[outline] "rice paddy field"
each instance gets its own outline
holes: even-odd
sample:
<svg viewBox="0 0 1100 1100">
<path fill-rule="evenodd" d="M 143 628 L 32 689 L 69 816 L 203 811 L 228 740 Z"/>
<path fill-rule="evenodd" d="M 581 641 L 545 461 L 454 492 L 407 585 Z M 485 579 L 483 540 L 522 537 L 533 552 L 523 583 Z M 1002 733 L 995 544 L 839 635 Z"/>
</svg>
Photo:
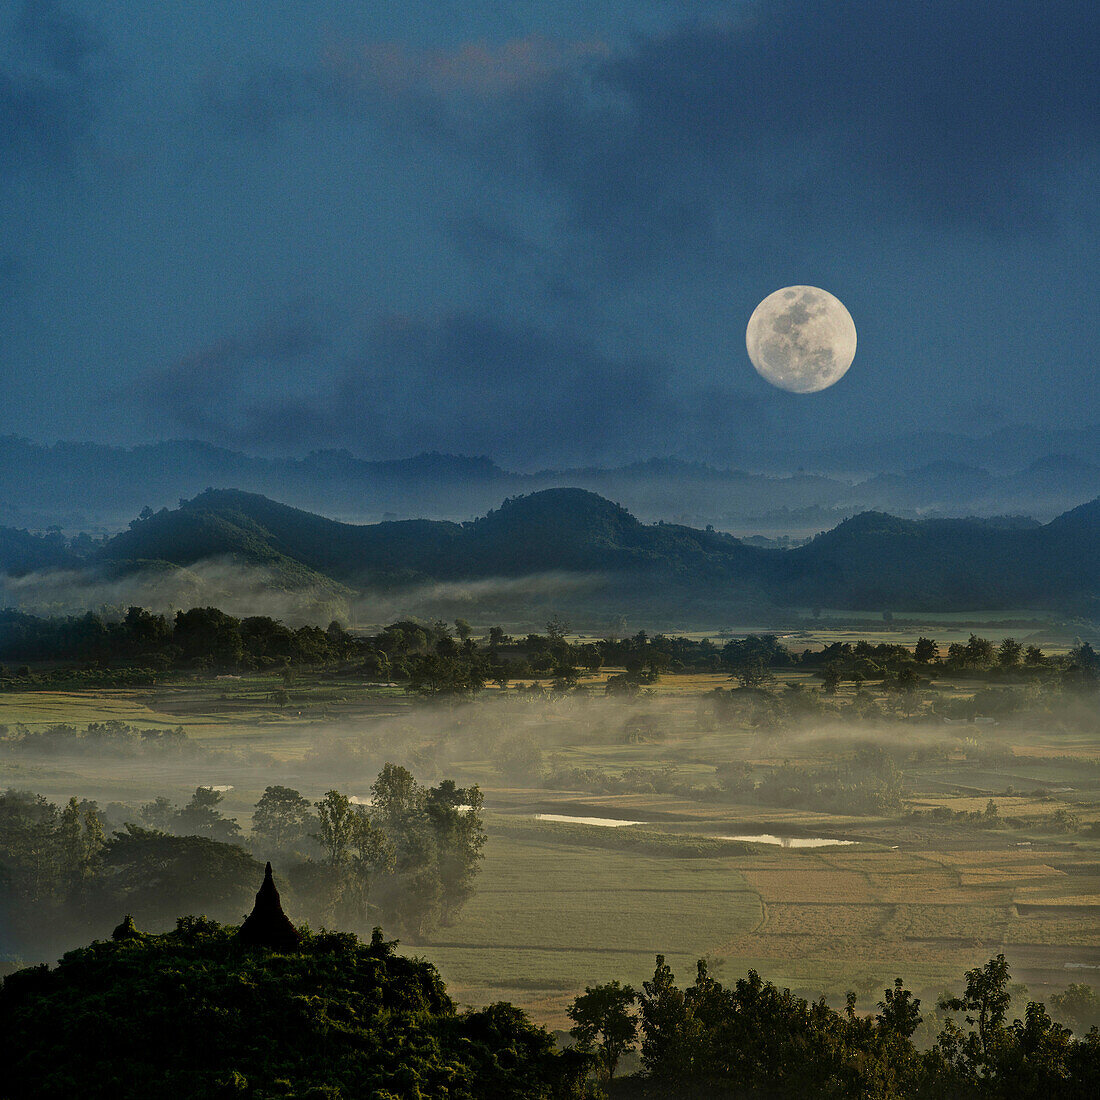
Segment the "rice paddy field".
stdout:
<svg viewBox="0 0 1100 1100">
<path fill-rule="evenodd" d="M 155 689 L 0 694 L 0 725 L 34 728 L 118 720 L 143 728 L 183 728 L 196 750 L 170 763 L 147 757 L 107 761 L 0 753 L 0 786 L 34 790 L 56 801 L 78 794 L 124 815 L 159 794 L 183 802 L 198 785 L 228 786 L 223 807 L 246 827 L 252 807 L 268 783 L 286 783 L 314 799 L 331 786 L 364 797 L 380 760 L 393 758 L 426 782 L 451 775 L 463 785 L 478 782 L 486 794 L 488 843 L 475 894 L 455 923 L 404 949 L 436 962 L 457 1000 L 473 1004 L 510 999 L 550 1026 L 565 1026 L 565 1007 L 584 986 L 616 978 L 636 984 L 652 974 L 655 953 L 665 954 L 680 980 L 691 981 L 696 960 L 705 956 L 724 981 L 751 968 L 808 996 L 824 993 L 836 1004 L 851 987 L 868 1008 L 897 975 L 927 998 L 960 985 L 963 971 L 1003 951 L 1016 979 L 1042 998 L 1076 980 L 1100 986 L 1100 745 L 1086 725 L 1014 722 L 964 729 L 898 724 L 871 731 L 830 727 L 770 735 L 715 723 L 701 703 L 726 677 L 703 675 L 662 676 L 651 697 L 613 706 L 601 696 L 606 672 L 586 679 L 582 696 L 551 702 L 508 703 L 517 693 L 488 689 L 476 703 L 440 710 L 412 702 L 399 688 L 304 676 L 290 687 L 290 705 L 273 703 L 276 679 L 262 676 L 184 681 Z M 738 759 L 759 770 L 788 762 L 810 767 L 835 759 L 871 735 L 898 752 L 904 777 L 905 808 L 889 818 L 813 811 L 687 791 L 714 785 L 716 763 Z M 596 793 L 503 774 L 499 747 L 517 734 L 541 741 L 545 774 L 566 769 L 677 776 L 677 790 Z M 993 798 L 1000 821 L 985 829 L 953 815 L 981 815 Z M 973 680 L 936 686 L 944 694 L 972 694 L 984 685 Z M 1061 833 L 1049 825 L 1060 808 L 1072 814 L 1077 828 Z M 910 750 L 935 744 L 948 747 L 920 764 Z M 983 742 L 984 756 L 966 752 L 967 738 Z M 783 845 L 783 838 L 814 842 L 814 846 Z"/>
</svg>

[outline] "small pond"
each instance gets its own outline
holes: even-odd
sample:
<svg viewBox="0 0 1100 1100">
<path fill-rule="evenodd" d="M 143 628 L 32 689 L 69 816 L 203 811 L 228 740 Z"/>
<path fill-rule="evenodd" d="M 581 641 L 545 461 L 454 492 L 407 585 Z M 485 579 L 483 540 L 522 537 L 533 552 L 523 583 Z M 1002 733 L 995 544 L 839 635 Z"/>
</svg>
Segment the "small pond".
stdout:
<svg viewBox="0 0 1100 1100">
<path fill-rule="evenodd" d="M 849 846 L 859 843 L 855 841 L 818 837 L 791 837 L 768 834 L 754 834 L 752 835 L 724 835 L 712 837 L 715 839 L 759 843 L 773 845 L 788 848 L 815 848 L 827 846 Z"/>
<path fill-rule="evenodd" d="M 538 813 L 534 816 L 538 820 L 553 822 L 608 827 L 620 827 L 647 824 L 645 822 L 606 818 L 602 817 L 587 817 Z"/>
</svg>

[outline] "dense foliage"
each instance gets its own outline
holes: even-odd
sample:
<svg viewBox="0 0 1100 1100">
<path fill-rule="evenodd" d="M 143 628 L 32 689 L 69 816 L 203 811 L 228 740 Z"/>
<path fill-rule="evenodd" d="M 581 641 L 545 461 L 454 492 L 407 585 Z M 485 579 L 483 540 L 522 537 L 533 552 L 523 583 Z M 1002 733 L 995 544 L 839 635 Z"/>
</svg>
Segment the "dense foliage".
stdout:
<svg viewBox="0 0 1100 1100">
<path fill-rule="evenodd" d="M 658 956 L 654 974 L 637 996 L 638 1017 L 623 1017 L 623 1003 L 635 998 L 616 984 L 588 989 L 575 1003 L 573 1016 L 584 1020 L 586 1046 L 602 1049 L 609 1036 L 617 1036 L 617 1050 L 629 1049 L 639 1036 L 643 1074 L 615 1094 L 675 1098 L 731 1097 L 906 1098 L 921 1100 L 1088 1098 L 1100 1091 L 1100 1034 L 1095 1027 L 1079 1039 L 1049 1017 L 1042 1003 L 1028 1002 L 1022 1019 L 1009 1020 L 1009 971 L 1004 955 L 966 973 L 964 993 L 946 997 L 937 1005 L 942 1030 L 929 1048 L 919 1051 L 912 1039 L 922 1020 L 919 1002 L 899 979 L 885 992 L 876 1017 L 857 1016 L 851 994 L 846 1011 L 834 1011 L 822 1000 L 810 1003 L 762 979 L 754 970 L 728 988 L 715 980 L 701 960 L 695 982 L 685 989 L 678 987 L 663 956 Z"/>
<path fill-rule="evenodd" d="M 193 916 L 180 919 L 174 932 L 152 937 L 120 928 L 120 937 L 68 953 L 54 970 L 41 966 L 9 976 L 0 991 L 0 1027 L 5 1053 L 0 1091 L 9 1096 L 184 1100 L 224 1096 L 329 1100 L 358 1097 L 536 1098 L 567 1095 L 585 1060 L 554 1052 L 552 1038 L 508 1003 L 475 1011 L 457 1012 L 433 966 L 398 954 L 377 929 L 369 945 L 346 933 L 304 934 L 300 950 L 284 953 L 244 947 L 232 929 Z"/>
<path fill-rule="evenodd" d="M 368 945 L 345 933 L 301 933 L 301 947 L 280 952 L 244 946 L 234 929 L 188 916 L 163 936 L 143 935 L 128 917 L 110 940 L 69 952 L 54 971 L 42 966 L 10 974 L 0 989 L 0 1031 L 6 1047 L 4 1087 L 10 1095 L 171 1098 L 230 1096 L 327 1098 L 596 1097 L 604 1080 L 614 1096 L 663 1098 L 782 1098 L 800 1096 L 861 1100 L 1033 1100 L 1091 1098 L 1100 1090 L 1100 1034 L 1095 1027 L 1077 1039 L 1036 1001 L 1012 1019 L 1008 964 L 1002 955 L 966 973 L 962 994 L 942 997 L 932 1018 L 940 1033 L 922 1050 L 912 1040 L 922 1024 L 921 1004 L 899 979 L 885 992 L 874 1017 L 856 1014 L 853 994 L 842 1012 L 798 997 L 751 972 L 727 988 L 700 962 L 694 984 L 681 989 L 662 956 L 640 992 L 616 982 L 590 987 L 570 1007 L 576 1050 L 556 1053 L 551 1037 L 510 1004 L 457 1012 L 433 966 L 398 954 L 377 928 Z M 620 1057 L 640 1046 L 640 1073 L 612 1081 Z M 1094 1001 L 1072 986 L 1062 1001 Z"/>
</svg>

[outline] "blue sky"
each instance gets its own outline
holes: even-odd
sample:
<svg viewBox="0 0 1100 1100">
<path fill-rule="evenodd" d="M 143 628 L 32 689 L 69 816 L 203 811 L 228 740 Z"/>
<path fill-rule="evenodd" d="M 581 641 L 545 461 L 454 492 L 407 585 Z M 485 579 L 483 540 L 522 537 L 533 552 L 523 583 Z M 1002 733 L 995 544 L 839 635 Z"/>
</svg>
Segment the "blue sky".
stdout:
<svg viewBox="0 0 1100 1100">
<path fill-rule="evenodd" d="M 805 0 L 736 2 L 334 4 L 323 0 L 72 3 L 0 2 L 0 434 L 123 442 L 190 437 L 258 452 L 297 454 L 328 446 L 383 459 L 430 449 L 485 454 L 518 468 L 672 455 L 721 463 L 744 462 L 760 438 L 809 446 L 922 428 L 980 434 L 1011 423 L 1080 427 L 1100 421 L 1095 328 L 1100 312 L 1100 86 L 1095 78 L 1100 9 L 1094 2 Z M 806 397 L 775 390 L 754 373 L 744 351 L 744 324 L 760 298 L 792 282 L 821 285 L 845 301 L 860 331 L 856 363 L 837 387 Z"/>
</svg>

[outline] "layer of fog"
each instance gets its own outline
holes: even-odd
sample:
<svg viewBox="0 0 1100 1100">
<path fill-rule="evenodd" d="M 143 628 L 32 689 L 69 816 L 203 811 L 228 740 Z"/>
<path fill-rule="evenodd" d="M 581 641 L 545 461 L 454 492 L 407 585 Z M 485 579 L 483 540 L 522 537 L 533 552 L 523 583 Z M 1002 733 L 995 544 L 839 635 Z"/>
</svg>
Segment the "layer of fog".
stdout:
<svg viewBox="0 0 1100 1100">
<path fill-rule="evenodd" d="M 498 612 L 514 614 L 516 609 L 565 604 L 584 600 L 607 582 L 601 575 L 552 572 L 523 576 L 429 583 L 354 591 L 320 576 L 315 582 L 279 568 L 250 565 L 226 557 L 207 559 L 186 567 L 152 566 L 119 577 L 92 570 L 49 570 L 18 575 L 0 574 L 0 605 L 39 615 L 82 615 L 91 607 L 109 615 L 134 605 L 162 614 L 198 606 L 215 606 L 234 617 L 267 616 L 296 627 L 332 621 L 379 626 L 405 618 L 463 617 L 476 608 L 480 619 Z"/>
<path fill-rule="evenodd" d="M 913 751 L 1005 760 L 1012 756 L 1006 740 L 1020 736 L 997 728 L 877 720 L 809 719 L 773 728 L 746 724 L 744 715 L 723 714 L 720 696 L 646 697 L 624 700 L 582 693 L 551 696 L 512 689 L 506 692 L 488 691 L 478 702 L 446 704 L 396 701 L 384 712 L 346 719 L 323 716 L 322 705 L 282 708 L 274 704 L 247 730 L 188 738 L 183 748 L 114 750 L 85 745 L 69 753 L 56 741 L 38 750 L 32 735 L 54 722 L 29 724 L 30 737 L 16 744 L 17 727 L 0 731 L 0 787 L 31 788 L 55 800 L 76 796 L 116 804 L 112 822 L 121 826 L 127 812 L 162 794 L 183 802 L 199 785 L 225 791 L 224 809 L 247 829 L 253 805 L 267 785 L 291 786 L 313 800 L 335 787 L 363 806 L 370 805 L 370 786 L 385 763 L 404 765 L 424 785 L 453 777 L 462 787 L 474 783 L 493 789 L 487 804 L 491 810 L 548 813 L 571 806 L 536 804 L 543 790 L 550 799 L 560 792 L 585 795 L 576 817 L 607 817 L 616 825 L 641 823 L 620 820 L 612 809 L 619 795 L 673 794 L 715 789 L 718 767 L 746 764 L 758 775 L 792 758 L 807 766 L 827 767 L 853 758 L 861 748 L 886 751 L 904 772 Z M 616 759 L 603 763 L 607 747 L 614 747 Z M 1013 768 L 1026 772 L 1026 757 Z M 731 793 L 724 801 L 744 803 Z"/>
</svg>

